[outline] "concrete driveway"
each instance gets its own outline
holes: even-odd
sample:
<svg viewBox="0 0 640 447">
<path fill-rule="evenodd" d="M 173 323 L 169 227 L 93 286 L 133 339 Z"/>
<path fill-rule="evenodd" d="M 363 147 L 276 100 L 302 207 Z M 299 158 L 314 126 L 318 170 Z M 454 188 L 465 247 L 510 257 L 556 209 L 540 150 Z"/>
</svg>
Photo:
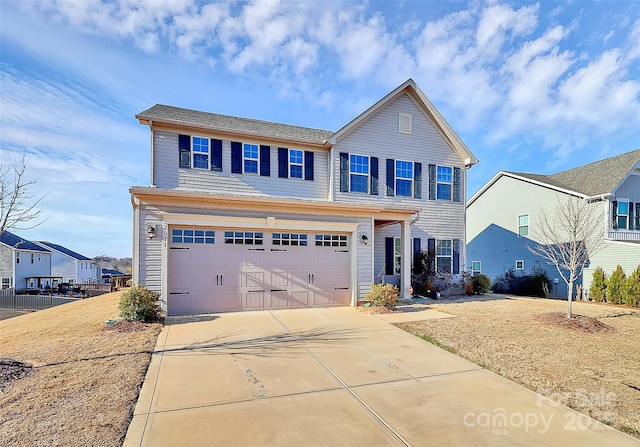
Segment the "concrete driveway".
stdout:
<svg viewBox="0 0 640 447">
<path fill-rule="evenodd" d="M 516 384 L 399 329 L 380 318 L 349 308 L 332 308 L 234 313 L 172 319 L 160 335 L 124 445 L 129 446 L 393 446 L 538 446 L 542 445 L 593 446 L 640 446 L 637 440 L 565 407 L 555 404 Z M 436 317 L 426 311 L 413 319 Z"/>
</svg>

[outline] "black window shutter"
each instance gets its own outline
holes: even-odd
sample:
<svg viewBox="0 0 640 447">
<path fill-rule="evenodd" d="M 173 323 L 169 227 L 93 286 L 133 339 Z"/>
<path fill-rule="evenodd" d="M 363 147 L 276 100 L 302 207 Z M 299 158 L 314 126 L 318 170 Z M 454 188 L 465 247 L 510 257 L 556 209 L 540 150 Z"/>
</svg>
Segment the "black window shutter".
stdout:
<svg viewBox="0 0 640 447">
<path fill-rule="evenodd" d="M 458 239 L 454 239 L 453 244 L 453 274 L 459 274 L 460 272 L 460 240 Z"/>
<path fill-rule="evenodd" d="M 436 198 L 436 165 L 430 164 L 428 165 L 429 171 L 429 200 L 435 200 Z"/>
<path fill-rule="evenodd" d="M 421 239 L 419 238 L 413 238 L 413 258 L 414 272 L 415 272 L 419 271 L 416 268 L 419 258 L 419 255 L 421 251 Z"/>
<path fill-rule="evenodd" d="M 305 162 L 304 171 L 305 169 L 304 176 L 305 180 L 314 181 L 314 151 L 304 151 L 304 164 Z"/>
<path fill-rule="evenodd" d="M 217 139 L 211 139 L 211 170 L 216 171 L 222 171 L 222 141 Z"/>
<path fill-rule="evenodd" d="M 288 149 L 280 147 L 278 150 L 278 178 L 288 178 Z"/>
<path fill-rule="evenodd" d="M 270 146 L 260 145 L 260 176 L 270 176 Z"/>
<path fill-rule="evenodd" d="M 189 168 L 191 165 L 191 158 L 190 154 L 191 138 L 189 135 L 179 135 L 179 167 Z"/>
<path fill-rule="evenodd" d="M 453 169 L 453 201 L 456 202 L 460 202 L 461 200 L 461 184 L 460 180 L 461 173 L 461 169 L 457 167 Z"/>
<path fill-rule="evenodd" d="M 370 157 L 370 165 L 371 163 L 370 171 L 371 175 L 370 180 L 370 195 L 378 195 L 378 180 L 379 176 L 378 159 L 377 157 Z"/>
<path fill-rule="evenodd" d="M 340 192 L 349 192 L 349 157 L 348 153 L 340 153 Z"/>
<path fill-rule="evenodd" d="M 231 173 L 242 173 L 242 144 L 239 142 L 231 142 Z"/>
<path fill-rule="evenodd" d="M 427 249 L 428 263 L 431 267 L 431 272 L 429 272 L 429 274 L 436 273 L 437 271 L 436 260 L 436 248 L 435 239 L 429 237 L 428 242 Z"/>
<path fill-rule="evenodd" d="M 422 164 L 418 162 L 414 162 L 414 198 L 421 198 L 422 176 Z"/>
<path fill-rule="evenodd" d="M 617 206 L 618 202 L 617 201 L 613 201 L 612 204 L 612 220 L 613 228 L 616 229 L 617 229 L 618 226 L 617 221 Z"/>
<path fill-rule="evenodd" d="M 385 275 L 394 275 L 394 237 L 385 237 Z"/>
<path fill-rule="evenodd" d="M 387 196 L 394 196 L 395 170 L 395 163 L 393 159 L 386 159 L 386 176 Z"/>
<path fill-rule="evenodd" d="M 634 204 L 633 202 L 629 202 L 629 219 L 628 217 L 629 223 L 629 230 L 634 230 Z"/>
</svg>

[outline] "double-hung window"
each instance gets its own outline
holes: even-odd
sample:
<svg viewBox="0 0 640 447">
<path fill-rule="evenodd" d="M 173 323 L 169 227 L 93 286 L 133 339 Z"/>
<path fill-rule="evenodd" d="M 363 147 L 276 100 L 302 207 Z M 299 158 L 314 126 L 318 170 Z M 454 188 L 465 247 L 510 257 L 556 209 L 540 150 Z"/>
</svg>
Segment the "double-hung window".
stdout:
<svg viewBox="0 0 640 447">
<path fill-rule="evenodd" d="M 481 261 L 472 261 L 471 272 L 472 276 L 476 275 L 481 273 Z"/>
<path fill-rule="evenodd" d="M 629 229 L 629 201 L 617 201 L 617 211 L 616 209 L 617 216 L 617 229 Z"/>
<path fill-rule="evenodd" d="M 518 237 L 528 237 L 529 233 L 529 216 L 528 214 L 524 214 L 522 215 L 518 215 L 518 222 L 517 220 L 518 228 Z"/>
<path fill-rule="evenodd" d="M 245 143 L 243 146 L 243 165 L 245 174 L 259 174 L 259 148 L 257 144 L 253 144 Z"/>
<path fill-rule="evenodd" d="M 436 267 L 438 273 L 452 273 L 453 257 L 453 241 L 449 239 L 444 240 L 436 239 Z"/>
<path fill-rule="evenodd" d="M 289 152 L 289 178 L 303 178 L 304 167 L 303 162 L 304 158 L 302 150 L 290 149 Z"/>
<path fill-rule="evenodd" d="M 192 139 L 192 158 L 193 156 L 192 164 L 193 168 L 204 169 L 209 169 L 209 139 L 201 137 L 193 136 Z"/>
<path fill-rule="evenodd" d="M 413 162 L 397 160 L 395 162 L 396 193 L 396 195 L 400 196 L 404 196 L 411 197 L 413 194 Z"/>
<path fill-rule="evenodd" d="M 355 154 L 349 154 L 350 188 L 350 192 L 356 192 L 369 193 L 369 157 Z"/>
<path fill-rule="evenodd" d="M 451 200 L 452 196 L 452 183 L 453 178 L 452 171 L 452 167 L 442 166 L 437 166 L 437 176 L 436 195 L 438 200 Z"/>
</svg>

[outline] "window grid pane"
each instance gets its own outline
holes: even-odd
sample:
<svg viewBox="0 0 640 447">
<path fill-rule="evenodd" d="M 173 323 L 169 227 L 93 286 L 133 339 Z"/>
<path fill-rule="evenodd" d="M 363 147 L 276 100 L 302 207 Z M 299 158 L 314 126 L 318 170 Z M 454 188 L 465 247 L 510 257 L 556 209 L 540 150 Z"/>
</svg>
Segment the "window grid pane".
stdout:
<svg viewBox="0 0 640 447">
<path fill-rule="evenodd" d="M 224 236 L 224 243 L 234 245 L 263 245 L 263 236 L 264 236 L 262 232 L 243 232 L 225 231 Z"/>
<path fill-rule="evenodd" d="M 177 229 L 172 229 L 171 234 L 171 242 L 178 244 L 189 244 L 193 243 L 198 244 L 215 244 L 215 231 L 205 230 Z"/>
<path fill-rule="evenodd" d="M 307 246 L 308 236 L 307 234 L 292 234 L 284 233 L 282 234 L 278 233 L 274 233 L 272 236 L 272 245 L 279 246 Z"/>
<path fill-rule="evenodd" d="M 209 141 L 207 138 L 197 137 L 192 137 L 193 155 L 193 168 L 209 169 Z"/>
<path fill-rule="evenodd" d="M 244 144 L 243 156 L 244 156 L 244 173 L 257 174 L 258 172 L 258 166 L 259 158 L 258 145 L 254 144 Z"/>
<path fill-rule="evenodd" d="M 357 192 L 368 193 L 369 189 L 369 157 L 355 154 L 350 154 L 349 170 L 350 172 L 350 192 Z"/>
<path fill-rule="evenodd" d="M 445 166 L 437 166 L 436 191 L 436 198 L 439 200 L 452 200 L 452 186 L 453 168 Z"/>
<path fill-rule="evenodd" d="M 320 234 L 316 234 L 315 237 L 315 246 L 334 247 L 347 247 L 347 235 L 338 235 Z"/>
</svg>

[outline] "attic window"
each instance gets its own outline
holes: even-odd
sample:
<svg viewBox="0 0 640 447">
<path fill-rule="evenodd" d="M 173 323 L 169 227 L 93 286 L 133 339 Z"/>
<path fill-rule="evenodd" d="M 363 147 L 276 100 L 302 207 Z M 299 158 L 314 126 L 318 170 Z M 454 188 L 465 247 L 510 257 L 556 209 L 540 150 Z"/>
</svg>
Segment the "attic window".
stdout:
<svg viewBox="0 0 640 447">
<path fill-rule="evenodd" d="M 399 116 L 399 133 L 410 134 L 412 134 L 412 115 L 410 114 L 400 113 Z"/>
</svg>

